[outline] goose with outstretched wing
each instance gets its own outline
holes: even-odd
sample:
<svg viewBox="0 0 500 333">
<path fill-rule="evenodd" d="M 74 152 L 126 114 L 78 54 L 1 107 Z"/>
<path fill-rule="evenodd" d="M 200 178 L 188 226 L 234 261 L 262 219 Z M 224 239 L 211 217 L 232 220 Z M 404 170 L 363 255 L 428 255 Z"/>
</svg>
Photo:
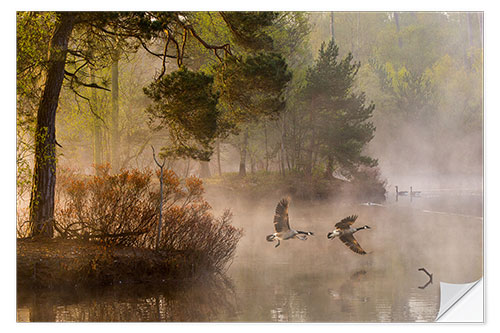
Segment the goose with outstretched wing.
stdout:
<svg viewBox="0 0 500 333">
<path fill-rule="evenodd" d="M 290 199 L 287 197 L 280 200 L 276 208 L 274 218 L 274 225 L 275 233 L 270 235 L 266 236 L 266 240 L 270 242 L 277 240 L 277 244 L 274 246 L 277 247 L 280 245 L 280 241 L 295 238 L 302 240 L 306 240 L 308 235 L 314 235 L 313 232 L 310 232 L 295 230 L 290 227 L 289 220 L 288 210 Z"/>
<path fill-rule="evenodd" d="M 356 220 L 358 216 L 356 215 L 346 217 L 339 222 L 335 224 L 335 229 L 331 232 L 328 233 L 327 238 L 329 239 L 333 239 L 338 236 L 340 240 L 354 252 L 362 255 L 366 254 L 358 242 L 353 235 L 356 231 L 367 229 L 372 229 L 366 225 L 362 227 L 358 228 L 351 227 Z"/>
</svg>

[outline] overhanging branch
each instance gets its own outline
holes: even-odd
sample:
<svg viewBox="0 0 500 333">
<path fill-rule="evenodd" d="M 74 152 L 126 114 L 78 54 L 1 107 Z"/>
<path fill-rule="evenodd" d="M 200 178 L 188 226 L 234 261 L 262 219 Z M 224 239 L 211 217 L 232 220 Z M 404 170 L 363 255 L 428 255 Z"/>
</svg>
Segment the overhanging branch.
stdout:
<svg viewBox="0 0 500 333">
<path fill-rule="evenodd" d="M 111 90 L 105 87 L 97 85 L 96 83 L 90 83 L 90 84 L 83 82 L 79 80 L 76 74 L 76 70 L 74 73 L 69 72 L 65 70 L 64 73 L 66 75 L 71 77 L 71 86 L 73 86 L 72 83 L 74 82 L 78 84 L 79 85 L 86 87 L 100 89 L 108 91 L 112 91 Z"/>
</svg>

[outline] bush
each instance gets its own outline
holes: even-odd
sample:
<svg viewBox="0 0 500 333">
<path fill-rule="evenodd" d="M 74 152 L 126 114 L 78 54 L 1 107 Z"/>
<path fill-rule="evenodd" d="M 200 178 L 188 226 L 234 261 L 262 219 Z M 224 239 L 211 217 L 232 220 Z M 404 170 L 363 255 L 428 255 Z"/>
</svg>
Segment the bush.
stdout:
<svg viewBox="0 0 500 333">
<path fill-rule="evenodd" d="M 151 181 L 151 173 L 134 170 L 126 170 L 116 175 L 110 175 L 108 166 L 96 167 L 96 176 L 91 177 L 76 174 L 73 172 L 61 173 L 58 180 L 58 198 L 56 202 L 55 216 L 56 220 L 55 228 L 63 237 L 70 238 L 99 239 L 110 244 L 123 245 L 137 245 L 140 237 L 148 233 L 153 226 L 157 212 L 158 195 L 152 190 Z"/>
<path fill-rule="evenodd" d="M 370 168 L 366 167 L 361 167 L 355 174 L 352 184 L 354 196 L 359 200 L 379 202 L 385 201 L 386 190 L 387 182 L 381 179 L 380 171 L 379 168 L 375 167 Z"/>
<path fill-rule="evenodd" d="M 221 271 L 232 258 L 238 242 L 242 235 L 242 231 L 231 226 L 231 213 L 227 210 L 219 219 L 213 216 L 209 205 L 203 198 L 204 189 L 200 179 L 191 177 L 181 181 L 173 171 L 169 170 L 164 171 L 163 180 L 162 231 L 158 249 L 156 245 L 159 212 L 158 207 L 160 195 L 158 182 L 154 182 L 152 171 L 123 170 L 118 174 L 111 176 L 109 166 L 96 167 L 96 176 L 83 176 L 67 171 L 58 176 L 58 194 L 55 229 L 62 237 L 86 239 L 102 242 L 112 245 L 123 245 L 157 250 L 166 253 L 182 254 L 185 260 L 198 268 L 207 268 Z"/>
<path fill-rule="evenodd" d="M 287 172 L 284 177 L 277 172 L 267 172 L 261 171 L 249 174 L 242 178 L 236 173 L 226 173 L 221 176 L 205 180 L 207 185 L 216 192 L 222 190 L 227 193 L 237 193 L 253 200 L 267 200 L 286 195 L 290 195 L 295 200 L 332 200 L 365 201 L 384 202 L 386 190 L 385 191 L 386 182 L 381 180 L 380 173 L 378 168 L 361 167 L 355 172 L 350 180 L 346 180 L 335 178 L 327 179 L 324 175 L 324 171 L 318 168 L 314 170 L 312 177 L 307 177 L 301 172 L 292 170 Z"/>
</svg>

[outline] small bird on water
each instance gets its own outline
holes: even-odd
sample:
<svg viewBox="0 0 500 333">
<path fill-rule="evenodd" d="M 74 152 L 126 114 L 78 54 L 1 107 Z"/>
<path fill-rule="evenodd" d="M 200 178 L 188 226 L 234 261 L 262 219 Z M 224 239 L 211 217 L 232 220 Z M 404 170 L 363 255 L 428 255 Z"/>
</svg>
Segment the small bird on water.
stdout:
<svg viewBox="0 0 500 333">
<path fill-rule="evenodd" d="M 372 229 L 366 225 L 362 227 L 358 228 L 351 227 L 356 220 L 358 216 L 356 215 L 346 217 L 339 222 L 335 224 L 335 229 L 327 234 L 327 239 L 334 239 L 335 237 L 339 237 L 341 241 L 353 251 L 357 253 L 363 255 L 367 253 L 362 249 L 360 245 L 353 235 L 356 231 L 367 229 Z"/>
<path fill-rule="evenodd" d="M 289 224 L 288 208 L 290 199 L 287 197 L 280 200 L 276 208 L 274 218 L 274 225 L 275 233 L 270 235 L 266 236 L 266 240 L 270 242 L 277 240 L 277 244 L 274 246 L 277 247 L 280 245 L 280 240 L 286 240 L 290 239 L 295 238 L 302 240 L 306 240 L 308 235 L 314 235 L 313 232 L 296 230 L 292 229 Z"/>
</svg>

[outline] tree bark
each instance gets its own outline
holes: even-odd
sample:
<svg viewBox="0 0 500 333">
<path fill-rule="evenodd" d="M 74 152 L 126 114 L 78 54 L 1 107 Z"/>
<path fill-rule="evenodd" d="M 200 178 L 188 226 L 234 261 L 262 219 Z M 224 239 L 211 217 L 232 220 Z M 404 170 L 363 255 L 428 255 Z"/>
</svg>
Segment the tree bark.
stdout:
<svg viewBox="0 0 500 333">
<path fill-rule="evenodd" d="M 283 117 L 281 127 L 281 133 L 280 152 L 281 159 L 280 160 L 280 165 L 282 174 L 282 178 L 286 176 L 285 165 L 285 160 L 284 162 L 285 156 L 285 146 L 284 148 L 285 142 L 285 117 L 283 114 Z"/>
<path fill-rule="evenodd" d="M 57 15 L 59 19 L 50 42 L 47 73 L 44 89 L 37 112 L 37 119 L 35 137 L 35 153 L 33 181 L 30 203 L 30 229 L 31 236 L 40 236 L 53 237 L 54 199 L 56 178 L 55 123 L 59 97 L 64 75 L 64 71 L 69 39 L 75 23 L 76 14 L 71 12 L 64 12 Z"/>
<path fill-rule="evenodd" d="M 96 100 L 97 102 L 96 92 L 95 88 L 89 88 L 92 89 L 91 94 L 90 106 L 92 111 L 93 121 L 93 161 L 95 166 L 101 165 L 103 163 L 102 144 L 102 135 L 101 120 L 97 109 Z M 94 73 L 92 68 L 90 68 L 90 75 L 91 83 L 94 84 L 95 80 Z"/>
<path fill-rule="evenodd" d="M 240 147 L 240 157 L 239 176 L 242 177 L 246 177 L 246 162 L 247 152 L 248 140 L 249 132 L 248 127 L 246 127 L 243 134 L 243 139 L 242 143 Z"/>
<path fill-rule="evenodd" d="M 190 159 L 187 159 L 187 163 L 185 175 L 184 177 L 187 178 L 189 176 L 190 170 Z"/>
<path fill-rule="evenodd" d="M 268 172 L 269 168 L 269 160 L 268 143 L 268 139 L 266 122 L 264 121 L 264 127 L 265 145 L 265 171 Z"/>
<path fill-rule="evenodd" d="M 326 170 L 325 168 L 324 178 L 328 180 L 332 180 L 333 178 L 333 158 L 330 156 L 328 156 L 327 161 Z"/>
<path fill-rule="evenodd" d="M 472 31 L 473 30 L 472 23 L 472 13 L 468 13 L 466 14 L 467 22 L 467 30 L 468 44 L 469 48 L 473 46 L 473 42 Z"/>
<path fill-rule="evenodd" d="M 330 23 L 331 39 L 333 41 L 335 41 L 334 24 L 334 12 L 330 12 Z"/>
<path fill-rule="evenodd" d="M 467 42 L 462 44 L 463 59 L 465 67 L 470 70 L 471 66 L 470 59 L 468 55 L 469 43 Z M 460 22 L 461 24 L 465 24 L 467 26 L 467 30 L 463 33 L 468 35 L 463 38 L 468 41 L 469 39 L 469 35 L 468 30 L 469 26 L 467 22 L 464 22 L 464 18 L 463 15 L 465 15 L 465 20 L 468 20 L 469 17 L 468 17 L 467 13 L 460 15 Z"/>
<path fill-rule="evenodd" d="M 216 147 L 217 163 L 218 171 L 218 175 L 221 176 L 222 176 L 221 163 L 221 157 L 220 142 L 221 141 L 217 140 Z"/>
<path fill-rule="evenodd" d="M 483 14 L 481 13 L 477 13 L 478 17 L 478 21 L 480 34 L 480 44 L 481 50 L 483 47 Z"/>
<path fill-rule="evenodd" d="M 395 12 L 394 11 L 394 15 L 396 27 L 398 38 L 398 44 L 400 50 L 402 47 L 402 39 L 400 35 L 400 28 L 399 13 Z"/>
<path fill-rule="evenodd" d="M 209 162 L 205 161 L 200 161 L 200 177 L 203 178 L 207 178 L 211 177 L 211 174 L 209 166 Z"/>
<path fill-rule="evenodd" d="M 120 149 L 119 122 L 119 97 L 118 93 L 119 89 L 119 79 L 118 66 L 119 56 L 118 51 L 115 51 L 114 59 L 113 59 L 111 75 L 112 77 L 112 101 L 111 124 L 111 161 L 112 169 L 113 173 L 118 173 L 120 166 Z"/>
<path fill-rule="evenodd" d="M 316 107 L 315 98 L 313 97 L 311 104 L 311 108 L 309 114 L 309 116 L 311 135 L 309 146 L 307 149 L 307 156 L 305 168 L 305 173 L 306 177 L 312 177 L 312 173 L 314 161 L 314 155 L 316 136 L 315 126 L 316 121 L 315 108 Z"/>
</svg>

